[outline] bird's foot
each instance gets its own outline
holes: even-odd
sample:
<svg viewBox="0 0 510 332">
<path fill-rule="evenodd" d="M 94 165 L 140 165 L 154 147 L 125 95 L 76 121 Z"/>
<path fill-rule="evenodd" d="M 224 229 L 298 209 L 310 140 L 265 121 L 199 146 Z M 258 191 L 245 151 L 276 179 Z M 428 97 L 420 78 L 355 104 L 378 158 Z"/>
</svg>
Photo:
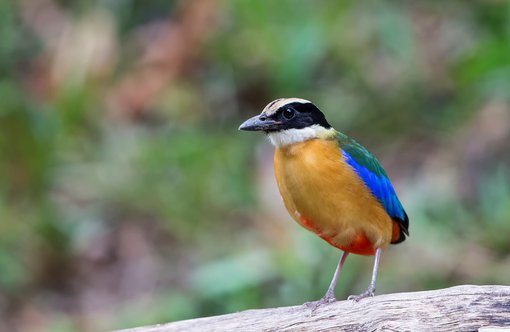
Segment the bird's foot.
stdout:
<svg viewBox="0 0 510 332">
<path fill-rule="evenodd" d="M 375 289 L 369 289 L 364 292 L 358 295 L 350 295 L 348 298 L 348 300 L 353 300 L 351 301 L 357 302 L 361 300 L 362 299 L 369 297 L 373 297 Z"/>
<path fill-rule="evenodd" d="M 305 302 L 304 305 L 312 310 L 312 312 L 314 311 L 320 306 L 335 302 L 336 300 L 334 294 L 328 292 L 328 293 L 324 294 L 326 295 L 320 299 L 320 300 L 308 302 Z"/>
</svg>

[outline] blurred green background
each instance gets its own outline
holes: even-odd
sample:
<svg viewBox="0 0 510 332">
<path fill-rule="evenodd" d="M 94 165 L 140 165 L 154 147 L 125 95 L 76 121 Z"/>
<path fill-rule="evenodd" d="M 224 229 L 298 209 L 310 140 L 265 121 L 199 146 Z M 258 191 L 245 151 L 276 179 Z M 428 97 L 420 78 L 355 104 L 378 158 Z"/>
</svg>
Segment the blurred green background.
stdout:
<svg viewBox="0 0 510 332">
<path fill-rule="evenodd" d="M 0 0 L 0 331 L 91 331 L 123 328 L 264 307 L 295 305 L 322 297 L 341 253 L 294 223 L 283 209 L 273 178 L 272 149 L 262 135 L 238 132 L 237 126 L 277 97 L 299 97 L 310 99 L 324 111 L 332 124 L 369 148 L 384 165 L 410 217 L 411 238 L 383 253 L 377 293 L 425 290 L 466 283 L 510 283 L 510 1 L 316 1 L 226 0 L 222 1 L 116 0 Z M 350 256 L 336 288 L 339 299 L 366 289 L 373 258 Z"/>
</svg>

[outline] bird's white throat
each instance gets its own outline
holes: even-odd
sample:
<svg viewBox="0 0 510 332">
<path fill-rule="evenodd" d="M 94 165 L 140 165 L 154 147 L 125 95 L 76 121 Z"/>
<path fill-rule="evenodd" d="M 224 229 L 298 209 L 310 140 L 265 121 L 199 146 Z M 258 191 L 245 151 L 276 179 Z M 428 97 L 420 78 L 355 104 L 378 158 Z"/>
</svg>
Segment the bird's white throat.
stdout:
<svg viewBox="0 0 510 332">
<path fill-rule="evenodd" d="M 333 128 L 327 129 L 319 125 L 312 125 L 312 126 L 299 129 L 291 129 L 283 130 L 275 132 L 271 132 L 267 134 L 270 141 L 275 147 L 281 147 L 317 138 L 326 138 L 331 136 L 335 133 Z"/>
</svg>

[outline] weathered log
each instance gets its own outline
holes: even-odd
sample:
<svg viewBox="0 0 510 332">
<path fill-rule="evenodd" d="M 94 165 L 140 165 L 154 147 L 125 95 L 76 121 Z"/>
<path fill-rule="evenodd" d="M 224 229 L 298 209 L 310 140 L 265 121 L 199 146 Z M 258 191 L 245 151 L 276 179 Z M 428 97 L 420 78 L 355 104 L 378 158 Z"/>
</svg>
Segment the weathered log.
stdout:
<svg viewBox="0 0 510 332">
<path fill-rule="evenodd" d="M 481 286 L 465 285 L 439 290 L 379 295 L 356 302 L 348 300 L 321 306 L 313 311 L 305 305 L 267 309 L 249 310 L 231 314 L 180 321 L 166 324 L 123 330 L 123 332 L 163 332 L 186 331 L 328 331 L 479 331 L 493 331 L 487 326 L 510 328 L 510 286 Z"/>
</svg>

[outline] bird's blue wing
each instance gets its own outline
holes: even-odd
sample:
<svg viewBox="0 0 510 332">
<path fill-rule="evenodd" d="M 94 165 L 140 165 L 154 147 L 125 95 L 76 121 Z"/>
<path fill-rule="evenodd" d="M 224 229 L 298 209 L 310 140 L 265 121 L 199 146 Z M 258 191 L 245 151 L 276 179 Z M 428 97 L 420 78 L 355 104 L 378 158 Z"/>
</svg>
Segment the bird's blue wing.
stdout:
<svg viewBox="0 0 510 332">
<path fill-rule="evenodd" d="M 402 206 L 397 197 L 393 187 L 385 174 L 378 174 L 365 167 L 355 160 L 353 156 L 344 150 L 341 150 L 347 164 L 355 171 L 372 193 L 381 203 L 390 217 L 395 218 L 404 219 L 404 211 Z"/>
<path fill-rule="evenodd" d="M 390 217 L 396 221 L 401 227 L 402 236 L 399 242 L 405 238 L 404 234 L 408 234 L 409 221 L 406 213 L 396 194 L 394 189 L 388 178 L 386 173 L 378 161 L 371 153 L 358 143 L 345 135 L 339 133 L 337 137 L 345 161 L 358 175 L 367 187 L 382 205 Z"/>
</svg>

